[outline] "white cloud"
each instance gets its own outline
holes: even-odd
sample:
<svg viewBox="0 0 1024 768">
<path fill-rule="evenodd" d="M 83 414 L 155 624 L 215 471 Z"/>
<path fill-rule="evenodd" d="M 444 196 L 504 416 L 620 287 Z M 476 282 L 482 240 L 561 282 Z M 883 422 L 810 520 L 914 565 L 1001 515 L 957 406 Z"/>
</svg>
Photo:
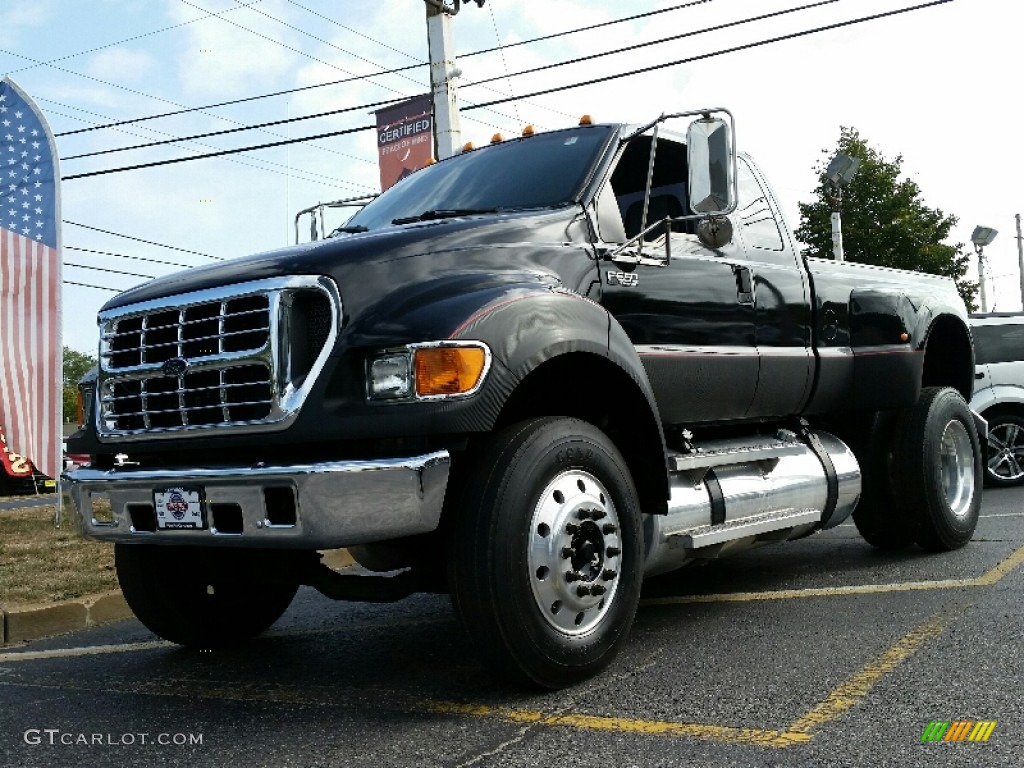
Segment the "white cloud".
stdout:
<svg viewBox="0 0 1024 768">
<path fill-rule="evenodd" d="M 129 82 L 137 82 L 148 77 L 157 68 L 157 61 L 152 55 L 142 50 L 135 50 L 119 46 L 107 49 L 92 56 L 87 65 L 87 71 L 91 76 L 120 83 Z"/>
</svg>

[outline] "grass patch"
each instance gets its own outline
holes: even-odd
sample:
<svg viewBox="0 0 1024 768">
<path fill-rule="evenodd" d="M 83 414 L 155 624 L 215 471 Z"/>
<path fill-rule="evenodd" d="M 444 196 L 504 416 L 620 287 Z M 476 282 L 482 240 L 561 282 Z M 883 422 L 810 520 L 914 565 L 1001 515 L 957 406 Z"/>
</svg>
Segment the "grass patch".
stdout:
<svg viewBox="0 0 1024 768">
<path fill-rule="evenodd" d="M 21 605 L 54 602 L 115 590 L 118 586 L 114 566 L 113 545 L 84 539 L 67 527 L 58 530 L 53 527 L 54 506 L 48 505 L 24 509 L 0 511 L 0 604 L 6 608 Z"/>
</svg>

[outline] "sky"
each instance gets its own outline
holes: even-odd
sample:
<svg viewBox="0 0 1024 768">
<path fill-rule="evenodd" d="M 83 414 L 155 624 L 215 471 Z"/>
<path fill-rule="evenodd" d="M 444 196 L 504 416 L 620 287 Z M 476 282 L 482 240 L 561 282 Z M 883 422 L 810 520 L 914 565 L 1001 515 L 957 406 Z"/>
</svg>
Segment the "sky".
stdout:
<svg viewBox="0 0 1024 768">
<path fill-rule="evenodd" d="M 989 265 L 989 310 L 1022 309 L 1014 215 L 1024 211 L 1024 154 L 1016 148 L 1019 32 L 1024 15 L 1021 3 L 998 0 L 954 0 L 907 13 L 723 54 L 715 52 L 919 4 L 921 0 L 711 0 L 613 25 L 521 45 L 522 41 L 681 5 L 685 0 L 557 0 L 488 0 L 482 9 L 470 1 L 453 20 L 464 141 L 485 144 L 496 131 L 516 136 L 527 123 L 542 131 L 574 125 L 583 113 L 600 122 L 646 122 L 660 114 L 716 106 L 735 113 L 738 148 L 751 154 L 769 177 L 792 228 L 798 223 L 798 203 L 811 201 L 816 178 L 812 167 L 834 149 L 842 126 L 851 126 L 888 158 L 902 156 L 904 173 L 919 184 L 925 204 L 959 217 L 950 242 L 968 243 L 975 225 L 995 227 L 1000 233 L 985 252 Z M 41 107 L 55 134 L 414 65 L 428 60 L 424 0 L 357 3 L 347 0 L 5 0 L 0 5 L 0 76 L 8 74 Z M 64 286 L 64 344 L 94 355 L 98 338 L 95 315 L 106 299 L 148 278 L 294 243 L 293 215 L 307 205 L 379 191 L 374 131 L 362 130 L 341 136 L 213 158 L 66 180 L 62 192 L 64 260 L 64 280 L 100 287 Z M 429 91 L 426 65 L 408 71 L 56 138 L 64 176 L 373 125 L 372 105 Z M 348 112 L 287 124 L 88 157 L 70 157 L 347 108 Z M 480 109 L 472 105 L 695 57 L 688 63 Z M 635 45 L 635 49 L 521 76 L 514 73 Z M 799 7 L 772 19 L 713 27 Z M 472 54 L 502 44 L 502 51 Z"/>
</svg>

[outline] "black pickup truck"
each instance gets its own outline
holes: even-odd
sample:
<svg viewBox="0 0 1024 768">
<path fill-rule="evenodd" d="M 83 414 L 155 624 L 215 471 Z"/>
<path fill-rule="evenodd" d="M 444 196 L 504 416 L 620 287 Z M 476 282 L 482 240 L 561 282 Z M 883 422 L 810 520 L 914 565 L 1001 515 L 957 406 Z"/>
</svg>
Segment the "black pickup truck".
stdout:
<svg viewBox="0 0 1024 768">
<path fill-rule="evenodd" d="M 85 536 L 116 543 L 117 575 L 130 606 L 146 626 L 169 641 L 205 648 L 261 633 L 284 612 L 301 583 L 339 599 L 391 601 L 418 591 L 446 591 L 489 664 L 514 678 L 550 687 L 569 685 L 603 669 L 624 645 L 645 577 L 758 544 L 796 539 L 853 518 L 867 542 L 882 548 L 956 549 L 971 539 L 979 513 L 985 422 L 969 410 L 975 360 L 965 309 L 952 282 L 928 275 L 806 258 L 799 254 L 764 177 L 750 158 L 736 153 L 731 115 L 723 109 L 662 116 L 646 125 L 589 124 L 496 142 L 423 168 L 370 202 L 326 239 L 153 280 L 112 299 L 100 312 L 100 366 L 91 415 L 68 449 L 93 455 L 93 465 L 62 476 L 65 508 Z M 321 563 L 317 551 L 342 546 L 375 575 L 335 572 Z"/>
</svg>

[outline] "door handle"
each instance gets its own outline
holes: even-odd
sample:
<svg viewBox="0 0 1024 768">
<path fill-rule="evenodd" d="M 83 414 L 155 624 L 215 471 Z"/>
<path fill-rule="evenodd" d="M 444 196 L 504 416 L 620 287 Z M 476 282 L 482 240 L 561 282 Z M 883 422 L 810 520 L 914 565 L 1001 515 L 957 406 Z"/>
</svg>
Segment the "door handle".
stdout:
<svg viewBox="0 0 1024 768">
<path fill-rule="evenodd" d="M 749 268 L 745 266 L 733 265 L 733 269 L 736 280 L 738 303 L 754 305 L 754 291 L 753 276 Z"/>
</svg>

